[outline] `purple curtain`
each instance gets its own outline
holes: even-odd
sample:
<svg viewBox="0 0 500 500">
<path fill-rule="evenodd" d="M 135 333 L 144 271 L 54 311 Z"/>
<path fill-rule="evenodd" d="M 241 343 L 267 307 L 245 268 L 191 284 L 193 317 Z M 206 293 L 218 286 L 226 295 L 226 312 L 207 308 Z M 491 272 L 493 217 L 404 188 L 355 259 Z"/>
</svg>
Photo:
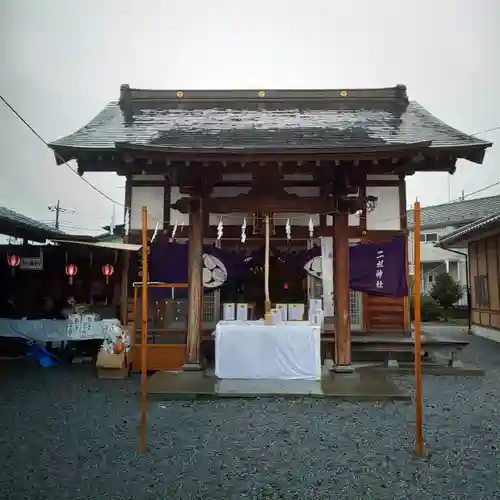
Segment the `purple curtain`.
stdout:
<svg viewBox="0 0 500 500">
<path fill-rule="evenodd" d="M 354 290 L 374 295 L 396 298 L 408 296 L 408 288 L 406 274 L 405 246 L 406 242 L 404 237 L 395 239 L 387 243 L 380 243 L 360 244 L 349 248 L 349 261 L 350 287 Z"/>
<path fill-rule="evenodd" d="M 182 243 L 170 242 L 166 237 L 161 237 L 156 239 L 151 246 L 149 260 L 149 273 L 150 281 L 169 283 L 188 283 L 188 243 Z M 243 275 L 246 269 L 243 257 L 236 253 L 223 249 L 216 248 L 209 245 L 203 245 L 203 252 L 215 258 L 211 260 L 212 264 L 220 262 L 219 271 L 226 275 L 227 277 L 224 283 L 233 282 Z M 171 297 L 172 293 L 171 289 L 157 289 L 151 289 L 151 295 L 158 300 Z M 188 290 L 179 288 L 175 290 L 175 298 L 185 298 Z M 205 287 L 205 294 L 210 291 L 215 287 Z M 213 272 L 212 267 L 207 271 Z M 206 261 L 204 264 L 206 268 Z"/>
<path fill-rule="evenodd" d="M 359 244 L 349 248 L 349 259 L 350 289 L 374 295 L 397 298 L 408 296 L 408 287 L 406 279 L 405 238 L 398 238 L 386 243 Z M 159 238 L 151 245 L 150 256 L 150 281 L 177 283 L 186 283 L 188 279 L 188 244 L 169 242 L 168 238 Z M 246 261 L 239 253 L 213 247 L 205 244 L 203 248 L 205 253 L 214 257 L 222 263 L 228 276 L 225 283 L 237 281 L 251 268 L 256 265 L 264 265 L 264 248 L 257 249 Z M 321 247 L 315 247 L 294 255 L 282 253 L 273 248 L 272 254 L 281 261 L 293 264 L 298 273 L 305 273 L 304 265 L 313 258 L 321 255 Z M 171 289 L 152 289 L 152 295 L 158 299 L 171 297 Z M 187 296 L 187 289 L 176 289 L 175 296 L 179 298 Z M 205 294 L 212 289 L 205 288 Z"/>
</svg>

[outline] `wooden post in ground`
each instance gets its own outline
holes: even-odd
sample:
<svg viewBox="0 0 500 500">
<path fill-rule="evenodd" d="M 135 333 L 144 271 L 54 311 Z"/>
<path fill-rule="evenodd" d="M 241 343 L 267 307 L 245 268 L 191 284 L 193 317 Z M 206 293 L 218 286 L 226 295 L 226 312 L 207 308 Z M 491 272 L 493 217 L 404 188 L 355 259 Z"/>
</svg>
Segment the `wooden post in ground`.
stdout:
<svg viewBox="0 0 500 500">
<path fill-rule="evenodd" d="M 147 359 L 147 346 L 148 324 L 148 240 L 147 233 L 148 229 L 147 220 L 147 206 L 142 206 L 142 276 L 141 299 L 141 407 L 140 430 L 140 452 L 145 454 L 147 449 L 147 427 Z"/>
<path fill-rule="evenodd" d="M 188 257 L 188 263 L 189 269 L 188 276 L 188 318 L 186 354 L 184 369 L 194 371 L 201 370 L 200 355 L 201 333 L 202 327 L 203 305 L 203 283 L 202 279 L 203 257 L 203 224 L 201 200 L 192 201 L 190 212 L 190 227 Z"/>
<path fill-rule="evenodd" d="M 348 230 L 348 212 L 337 212 L 334 216 L 335 273 L 334 280 L 335 285 L 334 289 L 335 343 L 335 363 L 333 370 L 337 372 L 352 372 L 351 355 L 350 323 L 349 310 L 349 253 Z"/>
<path fill-rule="evenodd" d="M 421 286 L 420 253 L 420 202 L 416 201 L 414 207 L 414 301 L 414 352 L 415 374 L 416 425 L 416 454 L 420 457 L 424 455 L 423 444 L 422 417 L 422 385 L 421 362 L 421 315 L 420 300 L 421 294 L 420 290 Z"/>
</svg>

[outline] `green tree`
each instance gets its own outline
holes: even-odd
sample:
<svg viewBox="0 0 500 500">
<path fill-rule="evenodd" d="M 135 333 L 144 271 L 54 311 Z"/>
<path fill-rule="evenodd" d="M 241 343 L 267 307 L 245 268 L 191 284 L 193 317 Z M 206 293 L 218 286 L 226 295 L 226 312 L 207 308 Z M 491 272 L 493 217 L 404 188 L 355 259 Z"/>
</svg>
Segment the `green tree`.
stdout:
<svg viewBox="0 0 500 500">
<path fill-rule="evenodd" d="M 464 289 L 460 283 L 452 278 L 449 274 L 445 272 L 437 276 L 430 293 L 431 297 L 442 307 L 446 310 L 451 307 L 463 297 L 464 293 Z"/>
</svg>

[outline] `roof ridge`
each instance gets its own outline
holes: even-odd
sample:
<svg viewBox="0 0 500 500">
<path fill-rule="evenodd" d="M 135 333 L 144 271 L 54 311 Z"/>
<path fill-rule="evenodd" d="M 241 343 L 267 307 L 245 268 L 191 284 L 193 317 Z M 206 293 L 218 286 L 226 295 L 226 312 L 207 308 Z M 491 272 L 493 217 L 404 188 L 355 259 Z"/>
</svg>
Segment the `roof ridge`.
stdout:
<svg viewBox="0 0 500 500">
<path fill-rule="evenodd" d="M 132 88 L 127 83 L 120 86 L 120 104 L 136 101 L 154 101 L 205 100 L 209 101 L 218 100 L 261 100 L 265 101 L 282 100 L 291 100 L 356 99 L 393 100 L 408 103 L 407 87 L 401 84 L 391 87 L 351 89 L 347 88 L 333 89 L 269 89 L 264 88 L 258 89 L 151 89 L 142 89 Z"/>
<path fill-rule="evenodd" d="M 441 243 L 451 244 L 462 236 L 474 231 L 490 223 L 497 221 L 500 216 L 500 210 L 493 213 L 485 216 L 481 218 L 469 223 L 462 227 L 458 228 L 440 239 Z"/>
<path fill-rule="evenodd" d="M 496 198 L 500 199 L 500 195 L 494 195 L 490 196 L 460 200 L 433 205 L 429 205 L 424 207 L 421 207 L 421 210 L 430 209 L 447 206 L 455 206 L 461 204 L 466 204 L 472 202 L 476 202 L 482 200 L 492 199 Z M 408 212 L 414 212 L 414 209 L 409 209 Z"/>
</svg>

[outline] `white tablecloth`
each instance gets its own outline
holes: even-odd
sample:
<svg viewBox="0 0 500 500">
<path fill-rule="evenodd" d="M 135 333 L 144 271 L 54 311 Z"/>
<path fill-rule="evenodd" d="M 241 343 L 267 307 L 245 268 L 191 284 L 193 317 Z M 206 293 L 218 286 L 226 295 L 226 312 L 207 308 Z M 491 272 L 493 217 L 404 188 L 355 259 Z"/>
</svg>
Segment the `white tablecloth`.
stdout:
<svg viewBox="0 0 500 500">
<path fill-rule="evenodd" d="M 217 324 L 215 332 L 215 375 L 222 379 L 284 379 L 321 380 L 320 327 L 307 322 L 287 322 L 275 325 L 266 325 L 262 321 L 221 321 Z"/>
<path fill-rule="evenodd" d="M 73 315 L 70 320 L 49 320 L 45 319 L 33 320 L 0 318 L 0 337 L 14 337 L 41 342 L 60 342 L 110 338 L 114 330 L 120 327 L 120 321 L 117 319 L 107 319 L 99 321 L 84 321 L 86 318 L 79 318 L 78 315 Z"/>
</svg>

